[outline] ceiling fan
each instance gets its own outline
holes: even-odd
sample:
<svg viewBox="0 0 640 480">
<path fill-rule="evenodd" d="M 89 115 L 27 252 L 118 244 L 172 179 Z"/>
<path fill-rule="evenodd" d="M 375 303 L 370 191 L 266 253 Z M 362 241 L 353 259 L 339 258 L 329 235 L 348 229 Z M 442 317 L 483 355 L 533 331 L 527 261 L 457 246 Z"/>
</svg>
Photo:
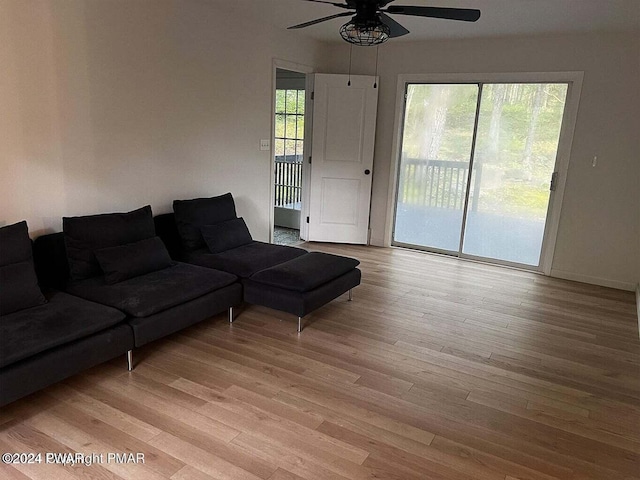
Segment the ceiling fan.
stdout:
<svg viewBox="0 0 640 480">
<path fill-rule="evenodd" d="M 329 4 L 348 11 L 310 21 L 289 27 L 289 29 L 299 29 L 337 18 L 353 15 L 352 19 L 341 27 L 340 34 L 345 41 L 357 45 L 365 46 L 381 44 L 390 38 L 399 37 L 411 33 L 387 14 L 405 15 L 436 18 L 472 22 L 478 21 L 481 12 L 476 9 L 448 8 L 444 7 L 404 6 L 389 5 L 395 0 L 347 0 L 343 3 L 334 2 L 323 0 L 303 0 L 312 2 Z"/>
</svg>

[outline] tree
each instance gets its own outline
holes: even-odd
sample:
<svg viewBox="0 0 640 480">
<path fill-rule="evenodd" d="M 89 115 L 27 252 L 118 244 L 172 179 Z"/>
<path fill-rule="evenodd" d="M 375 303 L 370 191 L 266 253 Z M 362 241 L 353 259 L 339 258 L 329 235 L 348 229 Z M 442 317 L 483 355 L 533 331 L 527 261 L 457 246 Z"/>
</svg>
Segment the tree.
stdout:
<svg viewBox="0 0 640 480">
<path fill-rule="evenodd" d="M 537 84 L 535 87 L 535 92 L 529 125 L 523 157 L 523 165 L 525 172 L 526 178 L 529 182 L 533 175 L 532 153 L 535 140 L 536 132 L 538 121 L 543 104 L 545 96 L 544 84 Z"/>
<path fill-rule="evenodd" d="M 507 90 L 505 84 L 495 84 L 490 86 L 491 88 L 492 105 L 488 136 L 488 145 L 486 151 L 488 159 L 495 162 L 498 157 L 500 142 L 500 129 L 504 104 Z"/>
</svg>

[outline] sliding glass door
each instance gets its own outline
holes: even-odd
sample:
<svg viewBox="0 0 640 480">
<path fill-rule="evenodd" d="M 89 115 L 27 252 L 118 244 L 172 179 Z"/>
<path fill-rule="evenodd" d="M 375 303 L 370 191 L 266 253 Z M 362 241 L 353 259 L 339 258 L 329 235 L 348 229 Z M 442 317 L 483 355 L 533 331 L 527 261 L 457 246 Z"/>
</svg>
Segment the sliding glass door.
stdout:
<svg viewBox="0 0 640 480">
<path fill-rule="evenodd" d="M 556 161 L 568 87 L 568 83 L 502 83 L 436 84 L 408 83 L 406 87 L 393 241 L 397 245 L 414 246 L 429 250 L 535 268 L 539 267 Z"/>
<path fill-rule="evenodd" d="M 399 178 L 394 241 L 403 244 L 424 246 L 443 251 L 457 251 L 459 248 L 472 147 L 479 89 L 478 84 L 409 84 L 406 91 L 401 164 Z"/>
</svg>

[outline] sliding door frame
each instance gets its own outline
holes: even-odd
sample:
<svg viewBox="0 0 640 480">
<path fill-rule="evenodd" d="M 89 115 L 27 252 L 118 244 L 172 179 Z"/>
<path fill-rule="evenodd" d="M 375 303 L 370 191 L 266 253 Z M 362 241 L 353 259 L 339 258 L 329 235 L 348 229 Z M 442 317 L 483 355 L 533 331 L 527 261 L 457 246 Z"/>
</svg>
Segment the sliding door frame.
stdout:
<svg viewBox="0 0 640 480">
<path fill-rule="evenodd" d="M 451 74 L 403 74 L 398 76 L 396 98 L 395 119 L 389 181 L 390 185 L 388 198 L 384 240 L 386 246 L 392 246 L 397 197 L 405 112 L 405 93 L 408 84 L 480 84 L 503 83 L 568 83 L 567 96 L 558 145 L 556 164 L 557 178 L 556 189 L 550 195 L 539 268 L 491 259 L 491 263 L 539 271 L 550 276 L 559 226 L 565 187 L 584 73 L 580 72 L 514 72 L 512 73 L 473 73 Z M 484 261 L 490 259 L 455 253 L 461 258 Z M 451 254 L 452 252 L 428 248 L 430 252 Z M 408 246 L 397 242 L 396 246 Z"/>
</svg>

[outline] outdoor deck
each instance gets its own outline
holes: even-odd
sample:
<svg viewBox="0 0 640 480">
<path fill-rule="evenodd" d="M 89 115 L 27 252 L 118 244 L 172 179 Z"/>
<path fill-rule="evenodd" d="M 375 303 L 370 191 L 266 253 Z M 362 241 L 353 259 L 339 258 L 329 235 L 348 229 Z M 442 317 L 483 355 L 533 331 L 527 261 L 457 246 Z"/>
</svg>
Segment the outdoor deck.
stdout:
<svg viewBox="0 0 640 480">
<path fill-rule="evenodd" d="M 464 253 L 476 256 L 496 259 L 516 263 L 534 266 L 538 266 L 545 222 L 477 211 L 469 211 L 467 222 L 464 249 Z M 393 240 L 397 243 L 454 251 L 458 250 L 463 211 L 459 209 L 412 205 L 399 203 L 396 218 Z"/>
<path fill-rule="evenodd" d="M 458 252 L 464 204 L 464 196 L 469 176 L 469 165 L 467 161 L 403 158 L 401 179 L 393 241 L 405 245 Z M 536 267 L 539 262 L 545 224 L 544 219 L 527 218 L 520 216 L 483 211 L 479 199 L 482 165 L 478 165 L 473 176 L 463 252 L 470 255 Z M 298 156 L 278 156 L 275 161 L 275 208 L 301 210 L 302 157 Z"/>
</svg>

